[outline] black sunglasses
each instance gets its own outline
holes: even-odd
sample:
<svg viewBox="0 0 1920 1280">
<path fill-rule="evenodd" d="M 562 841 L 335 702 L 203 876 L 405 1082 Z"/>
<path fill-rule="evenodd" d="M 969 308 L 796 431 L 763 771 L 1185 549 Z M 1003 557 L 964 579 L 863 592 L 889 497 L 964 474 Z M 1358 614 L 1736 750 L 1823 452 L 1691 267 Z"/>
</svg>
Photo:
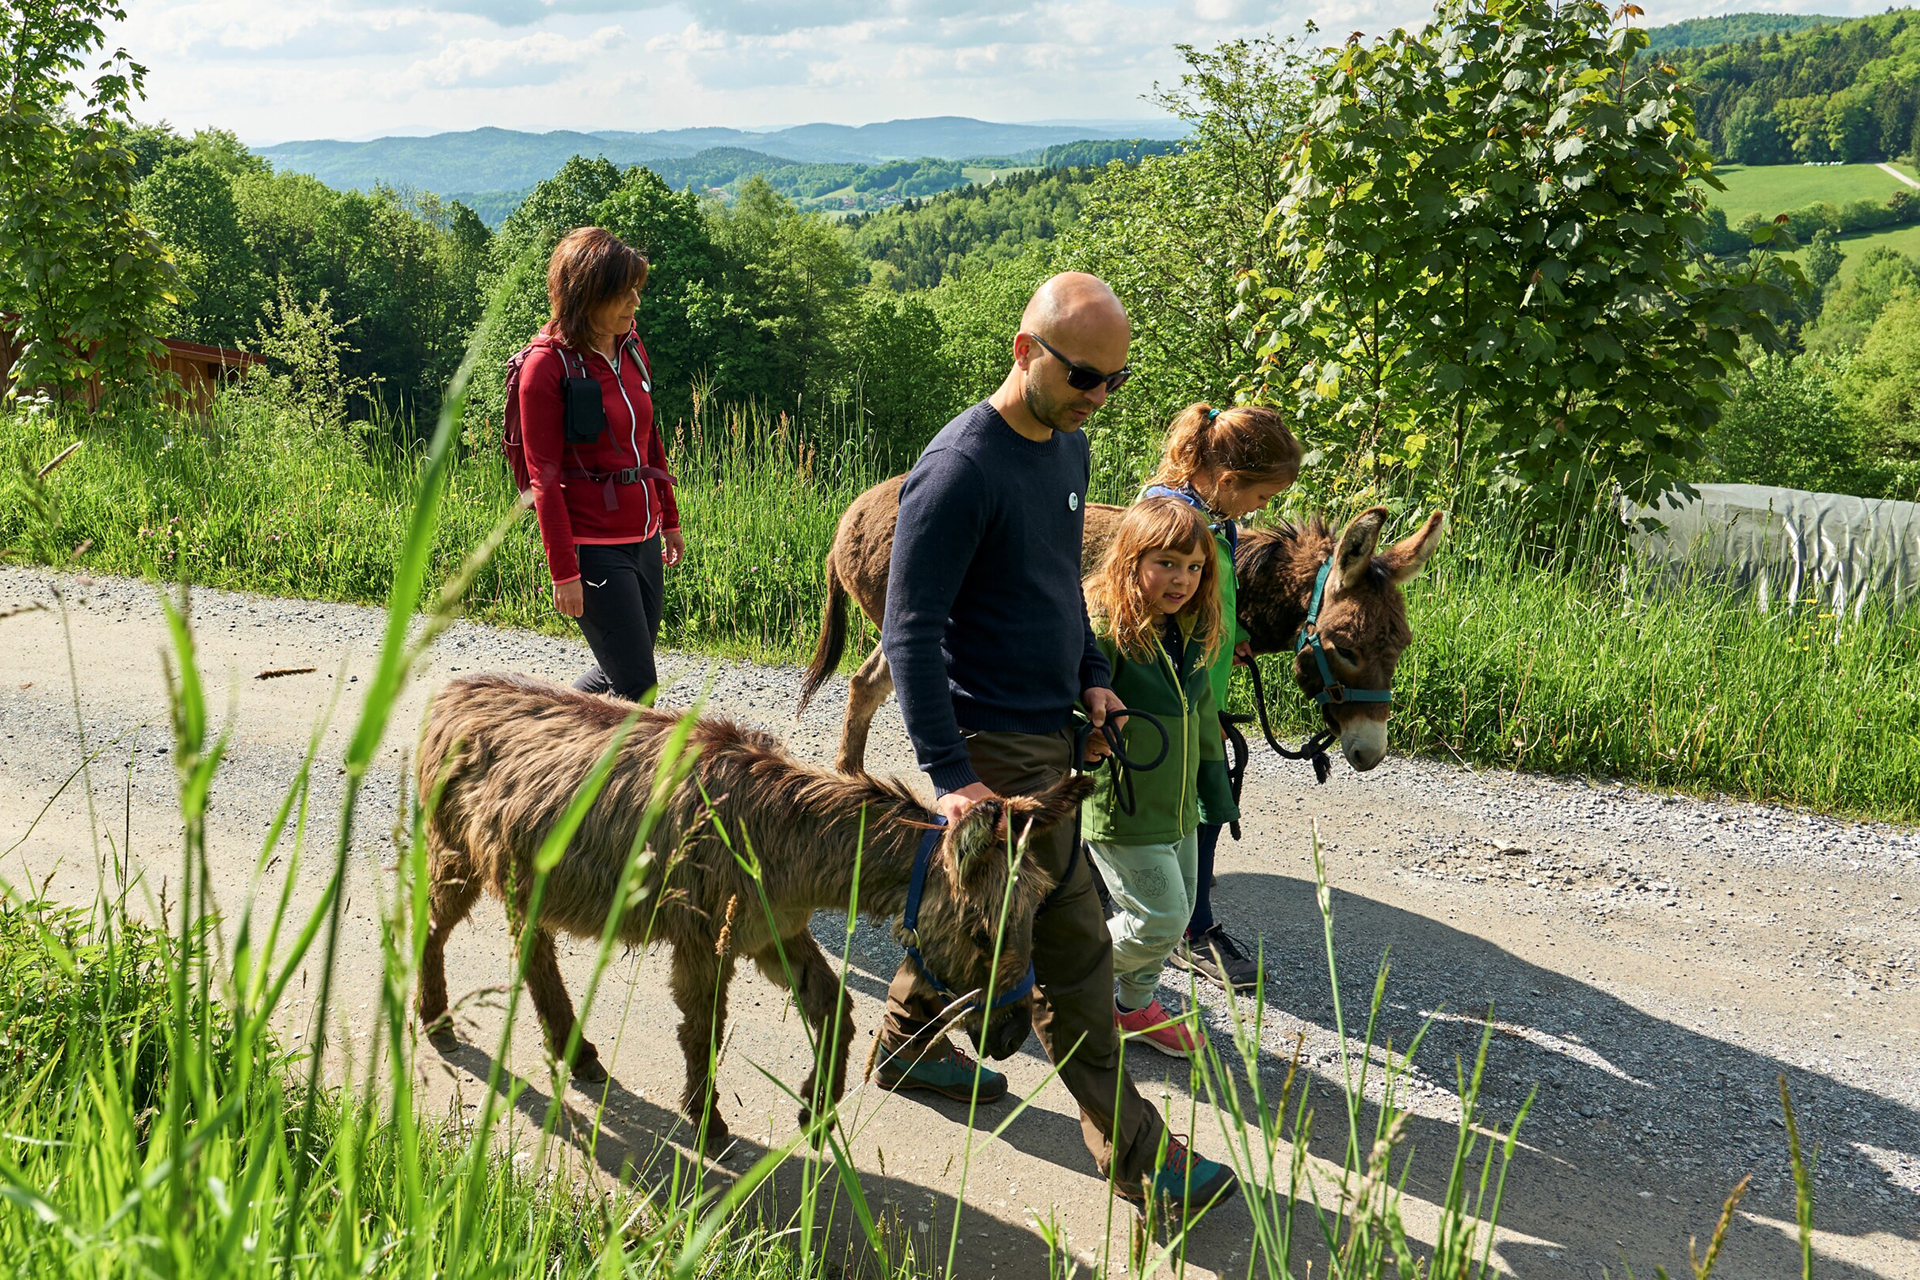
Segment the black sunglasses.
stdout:
<svg viewBox="0 0 1920 1280">
<path fill-rule="evenodd" d="M 1102 373 L 1068 359 L 1037 334 L 1029 333 L 1030 337 L 1044 349 L 1067 367 L 1066 380 L 1069 386 L 1079 391 L 1089 391 L 1103 383 L 1109 395 L 1118 390 L 1131 378 L 1130 366 L 1123 366 L 1120 370 L 1110 374 Z"/>
</svg>

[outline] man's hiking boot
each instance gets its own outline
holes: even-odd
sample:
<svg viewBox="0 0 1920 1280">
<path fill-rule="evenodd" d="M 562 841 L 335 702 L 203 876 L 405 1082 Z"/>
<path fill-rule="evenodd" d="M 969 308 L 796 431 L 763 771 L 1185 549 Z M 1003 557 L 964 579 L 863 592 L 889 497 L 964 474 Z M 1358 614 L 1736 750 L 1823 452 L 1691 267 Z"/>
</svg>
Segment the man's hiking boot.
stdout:
<svg viewBox="0 0 1920 1280">
<path fill-rule="evenodd" d="M 912 1043 L 897 1053 L 883 1045 L 876 1077 L 880 1088 L 891 1092 L 919 1089 L 928 1090 L 958 1101 L 996 1102 L 1005 1097 L 1008 1087 L 1005 1075 L 976 1062 L 943 1036 L 922 1051 Z"/>
<path fill-rule="evenodd" d="M 1244 953 L 1223 927 L 1216 923 L 1202 934 L 1182 939 L 1170 957 L 1172 964 L 1196 973 L 1231 990 L 1253 990 L 1257 984 L 1259 964 Z"/>
<path fill-rule="evenodd" d="M 1115 1193 L 1145 1213 L 1149 1191 L 1156 1202 L 1180 1211 L 1183 1217 L 1190 1217 L 1231 1196 L 1237 1187 L 1237 1179 L 1230 1167 L 1194 1154 L 1186 1143 L 1170 1134 L 1162 1162 L 1150 1177 L 1135 1185 L 1115 1183 Z"/>
<path fill-rule="evenodd" d="M 1193 1028 L 1189 1016 L 1171 1014 L 1157 998 L 1144 1008 L 1136 1010 L 1115 1009 L 1115 1023 L 1125 1038 L 1138 1040 L 1169 1056 L 1191 1059 L 1199 1054 L 1200 1041 Z"/>
</svg>

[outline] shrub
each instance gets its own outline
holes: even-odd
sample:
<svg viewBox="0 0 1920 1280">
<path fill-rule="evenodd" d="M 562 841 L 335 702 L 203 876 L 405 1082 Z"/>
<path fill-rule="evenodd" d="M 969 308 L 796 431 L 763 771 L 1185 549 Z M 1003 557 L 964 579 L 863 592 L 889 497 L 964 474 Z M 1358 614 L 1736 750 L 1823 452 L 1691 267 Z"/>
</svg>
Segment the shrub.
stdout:
<svg viewBox="0 0 1920 1280">
<path fill-rule="evenodd" d="M 1736 384 L 1736 394 L 1708 439 L 1710 474 L 1716 480 L 1879 497 L 1888 477 L 1872 461 L 1863 427 L 1842 387 L 1849 363 L 1805 356 L 1795 359 L 1769 355 L 1756 361 Z"/>
</svg>

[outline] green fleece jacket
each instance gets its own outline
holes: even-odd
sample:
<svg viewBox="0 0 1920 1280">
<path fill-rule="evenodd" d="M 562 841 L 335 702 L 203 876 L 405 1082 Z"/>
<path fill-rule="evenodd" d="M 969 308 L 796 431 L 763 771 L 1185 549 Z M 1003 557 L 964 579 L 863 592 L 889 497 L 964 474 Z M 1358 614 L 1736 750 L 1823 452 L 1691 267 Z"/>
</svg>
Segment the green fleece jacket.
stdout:
<svg viewBox="0 0 1920 1280">
<path fill-rule="evenodd" d="M 1112 688 L 1125 707 L 1152 713 L 1166 725 L 1170 741 L 1166 758 L 1153 770 L 1131 772 L 1137 812 L 1129 816 L 1120 806 L 1111 770 L 1103 765 L 1097 775 L 1097 790 L 1083 803 L 1082 832 L 1085 839 L 1121 844 L 1149 844 L 1177 841 L 1196 829 L 1200 820 L 1201 785 L 1206 772 L 1214 772 L 1225 785 L 1224 752 L 1208 667 L 1203 661 L 1204 641 L 1192 634 L 1190 622 L 1182 618 L 1180 652 L 1176 657 L 1164 642 L 1156 647 L 1154 661 L 1138 662 L 1120 653 L 1102 618 L 1093 620 L 1096 642 L 1113 668 Z M 1122 734 L 1129 756 L 1144 761 L 1158 753 L 1160 734 L 1145 721 L 1123 721 Z"/>
<path fill-rule="evenodd" d="M 1141 498 L 1159 495 L 1178 497 L 1208 516 L 1216 540 L 1221 617 L 1227 622 L 1231 640 L 1218 648 L 1211 663 L 1209 675 L 1216 708 L 1223 713 L 1228 705 L 1235 646 L 1251 638 L 1239 623 L 1237 613 L 1237 583 L 1231 547 L 1223 524 L 1190 485 L 1176 488 L 1152 484 L 1142 491 Z M 1217 763 L 1204 763 L 1201 780 L 1201 823 L 1223 825 L 1240 820 L 1227 773 L 1222 742 Z"/>
</svg>

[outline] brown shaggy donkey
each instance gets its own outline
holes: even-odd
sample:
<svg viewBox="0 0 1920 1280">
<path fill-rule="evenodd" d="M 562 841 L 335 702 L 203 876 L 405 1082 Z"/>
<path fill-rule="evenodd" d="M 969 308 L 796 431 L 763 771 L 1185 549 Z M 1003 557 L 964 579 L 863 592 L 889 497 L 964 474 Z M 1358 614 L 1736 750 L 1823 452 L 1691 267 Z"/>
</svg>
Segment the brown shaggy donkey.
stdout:
<svg viewBox="0 0 1920 1280">
<path fill-rule="evenodd" d="M 673 947 L 671 979 L 687 1073 L 682 1108 L 716 1142 L 728 1132 L 713 1104 L 712 1049 L 722 1041 L 728 987 L 736 956 L 749 957 L 772 982 L 790 987 L 819 1044 L 836 1036 L 819 1056 L 829 1079 L 808 1076 L 801 1121 L 839 1101 L 852 1034 L 851 1004 L 807 927 L 813 910 L 847 908 L 857 887 L 859 913 L 882 918 L 902 912 L 917 848 L 930 825 L 926 805 L 903 785 L 866 776 L 842 776 L 794 761 L 773 736 L 709 715 L 695 721 L 687 747 L 696 754 L 686 779 L 668 796 L 651 835 L 637 903 L 620 921 L 619 938 L 632 946 L 663 939 Z M 434 696 L 418 758 L 417 782 L 428 816 L 431 916 L 417 999 L 418 1016 L 430 1030 L 446 1030 L 445 941 L 484 889 L 507 903 L 510 922 L 525 919 L 540 845 L 633 708 L 631 704 L 515 676 L 492 674 L 457 678 Z M 1013 992 L 1029 968 L 1034 912 L 1052 886 L 1045 873 L 1022 859 L 1010 887 L 1007 842 L 1073 816 L 1091 784 L 1074 777 L 1044 798 L 983 802 L 943 836 L 931 859 L 917 933 L 927 966 L 957 991 Z M 645 708 L 618 753 L 611 776 L 549 878 L 527 965 L 527 983 L 551 1052 L 563 1053 L 576 1019 L 555 955 L 554 932 L 600 937 L 650 797 L 665 744 L 681 716 Z M 1030 995 L 984 1017 L 977 1007 L 964 1016 L 968 1031 L 1002 1058 L 1019 1048 L 1030 1028 Z M 595 1047 L 582 1038 L 571 1065 L 583 1081 L 605 1080 Z M 1011 893 L 998 971 L 991 975 L 993 936 Z M 750 850 L 761 868 L 758 886 L 732 852 Z"/>
<path fill-rule="evenodd" d="M 1396 664 L 1411 638 L 1399 585 L 1416 576 L 1439 544 L 1445 515 L 1435 511 L 1414 534 L 1376 554 L 1376 544 L 1389 513 L 1377 506 L 1355 516 L 1337 538 L 1318 517 L 1304 527 L 1244 528 L 1235 558 L 1239 617 L 1257 654 L 1291 649 L 1307 612 L 1318 568 L 1338 552 L 1317 626 L 1339 681 L 1358 689 L 1389 689 Z M 847 639 L 846 603 L 850 595 L 877 628 L 882 624 L 902 476 L 880 482 L 856 498 L 840 519 L 826 565 L 828 601 L 798 707 L 800 715 L 839 664 Z M 851 679 L 836 767 L 849 775 L 862 770 L 871 719 L 893 690 L 886 655 L 877 643 Z M 1327 708 L 1326 719 L 1339 732 L 1342 752 L 1357 771 L 1372 769 L 1386 754 L 1386 706 L 1376 702 Z M 1124 508 L 1091 502 L 1085 509 L 1083 568 L 1090 573 L 1103 555 Z M 1322 687 L 1316 664 L 1304 653 L 1295 660 L 1296 683 L 1310 696 Z"/>
</svg>

